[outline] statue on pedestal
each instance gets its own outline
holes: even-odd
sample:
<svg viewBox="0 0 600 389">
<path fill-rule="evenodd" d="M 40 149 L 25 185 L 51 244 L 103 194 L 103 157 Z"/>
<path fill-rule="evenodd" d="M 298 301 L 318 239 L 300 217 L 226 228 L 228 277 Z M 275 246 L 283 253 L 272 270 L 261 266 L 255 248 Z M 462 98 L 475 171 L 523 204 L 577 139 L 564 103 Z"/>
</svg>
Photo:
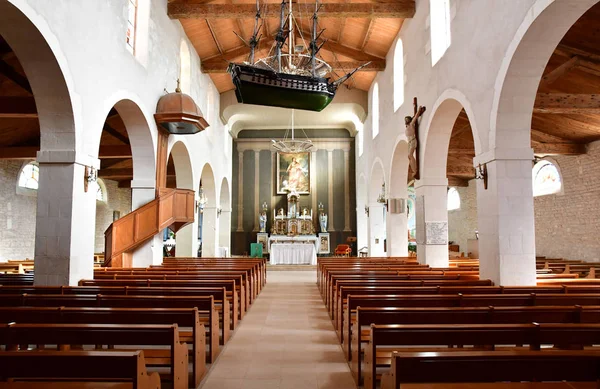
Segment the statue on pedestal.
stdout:
<svg viewBox="0 0 600 389">
<path fill-rule="evenodd" d="M 260 232 L 262 233 L 266 232 L 266 230 L 267 216 L 266 211 L 262 211 L 259 217 L 259 224 Z"/>
<path fill-rule="evenodd" d="M 319 222 L 321 230 L 321 232 L 327 232 L 327 221 L 328 217 L 326 213 L 324 212 L 323 205 L 322 203 L 319 203 Z"/>
</svg>

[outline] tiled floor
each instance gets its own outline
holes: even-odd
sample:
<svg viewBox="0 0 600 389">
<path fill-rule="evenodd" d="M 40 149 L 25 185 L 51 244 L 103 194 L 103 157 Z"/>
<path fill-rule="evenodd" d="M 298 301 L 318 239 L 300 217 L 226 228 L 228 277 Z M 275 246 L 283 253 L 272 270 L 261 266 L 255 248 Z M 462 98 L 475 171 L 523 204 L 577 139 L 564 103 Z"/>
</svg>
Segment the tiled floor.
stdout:
<svg viewBox="0 0 600 389">
<path fill-rule="evenodd" d="M 346 389 L 354 389 L 355 385 L 332 325 L 316 285 L 316 271 L 274 271 L 268 273 L 266 286 L 240 325 L 213 367 L 201 388 L 206 389 Z"/>
</svg>

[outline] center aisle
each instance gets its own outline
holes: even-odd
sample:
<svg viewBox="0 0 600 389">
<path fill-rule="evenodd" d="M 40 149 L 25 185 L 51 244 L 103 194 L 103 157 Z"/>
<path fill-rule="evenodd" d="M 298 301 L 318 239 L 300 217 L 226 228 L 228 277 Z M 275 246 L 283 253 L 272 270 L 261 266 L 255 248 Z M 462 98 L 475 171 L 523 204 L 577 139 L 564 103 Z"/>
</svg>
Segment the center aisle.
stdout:
<svg viewBox="0 0 600 389">
<path fill-rule="evenodd" d="M 355 389 L 351 373 L 316 285 L 316 271 L 268 271 L 267 284 L 218 359 L 201 388 L 208 389 Z"/>
</svg>

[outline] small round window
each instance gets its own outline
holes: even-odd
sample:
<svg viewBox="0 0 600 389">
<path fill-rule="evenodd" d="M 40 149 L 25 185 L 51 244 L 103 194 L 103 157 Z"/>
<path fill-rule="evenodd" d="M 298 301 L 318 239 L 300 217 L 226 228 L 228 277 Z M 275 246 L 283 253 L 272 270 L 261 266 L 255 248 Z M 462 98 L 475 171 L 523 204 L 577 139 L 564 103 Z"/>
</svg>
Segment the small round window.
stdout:
<svg viewBox="0 0 600 389">
<path fill-rule="evenodd" d="M 460 196 L 456 188 L 452 187 L 448 189 L 447 198 L 447 211 L 460 209 Z"/>
<path fill-rule="evenodd" d="M 556 165 L 551 162 L 546 160 L 542 160 L 535 165 L 532 172 L 533 180 L 533 196 L 540 196 L 558 193 L 561 191 L 562 185 L 560 174 Z"/>
</svg>

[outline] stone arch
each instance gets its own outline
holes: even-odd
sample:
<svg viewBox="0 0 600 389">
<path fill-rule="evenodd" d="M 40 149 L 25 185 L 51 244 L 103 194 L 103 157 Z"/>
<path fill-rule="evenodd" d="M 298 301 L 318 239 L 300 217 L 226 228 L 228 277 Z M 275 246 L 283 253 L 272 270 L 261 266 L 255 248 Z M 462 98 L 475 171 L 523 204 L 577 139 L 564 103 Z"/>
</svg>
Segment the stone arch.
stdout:
<svg viewBox="0 0 600 389">
<path fill-rule="evenodd" d="M 55 150 L 63 150 L 76 151 L 77 139 L 76 120 L 69 87 L 66 76 L 66 60 L 57 48 L 56 39 L 42 22 L 34 23 L 33 11 L 21 9 L 7 1 L 2 1 L 0 5 L 0 33 L 12 48 L 22 65 L 33 93 L 38 114 L 41 137 L 40 141 L 42 162 L 54 157 L 43 153 Z M 61 142 L 55 142 L 58 137 Z"/>
<path fill-rule="evenodd" d="M 378 257 L 386 256 L 385 242 L 386 238 L 386 211 L 384 205 L 376 201 L 381 191 L 382 183 L 385 183 L 385 174 L 383 164 L 380 158 L 376 158 L 371 168 L 368 198 L 369 214 L 369 256 Z"/>
<path fill-rule="evenodd" d="M 222 179 L 219 198 L 220 206 L 219 204 L 220 215 L 218 215 L 219 221 L 219 247 L 226 248 L 229 254 L 231 250 L 231 199 L 229 183 L 226 177 Z"/>
<path fill-rule="evenodd" d="M 489 149 L 524 149 L 524 157 L 530 157 L 530 134 L 534 103 L 542 75 L 549 58 L 563 37 L 574 23 L 599 0 L 537 0 L 531 7 L 509 46 L 495 82 L 495 91 L 490 120 Z"/>
<path fill-rule="evenodd" d="M 444 179 L 446 176 L 447 158 L 439 158 L 439 156 L 448 154 L 448 149 L 451 135 L 454 124 L 462 109 L 466 112 L 472 131 L 475 148 L 475 154 L 478 155 L 482 152 L 482 147 L 477 125 L 474 119 L 475 116 L 469 101 L 463 93 L 453 89 L 448 89 L 438 98 L 425 122 L 425 126 L 420 127 L 421 132 L 420 136 L 421 150 L 419 167 L 421 179 L 426 178 Z"/>
<path fill-rule="evenodd" d="M 396 143 L 392 156 L 390 172 L 390 176 L 388 180 L 389 194 L 389 202 L 393 199 L 403 199 L 407 202 L 408 193 L 407 189 L 408 173 L 408 144 L 406 140 L 399 140 Z M 388 254 L 393 257 L 402 256 L 400 257 L 408 256 L 408 239 L 407 214 L 406 209 L 402 209 L 401 213 L 389 212 L 387 219 Z"/>
<path fill-rule="evenodd" d="M 176 183 L 176 187 L 180 189 L 194 189 L 194 180 L 193 167 L 188 147 L 184 142 L 180 140 L 174 143 L 170 151 L 175 169 Z M 181 257 L 190 257 L 195 256 L 196 238 L 195 227 L 196 221 L 180 229 L 176 234 L 176 238 L 175 255 Z"/>
<path fill-rule="evenodd" d="M 217 207 L 216 186 L 214 172 L 210 163 L 206 163 L 203 167 L 200 178 L 200 182 L 207 200 L 205 207 L 201 216 L 202 220 L 202 234 L 201 238 L 202 246 L 202 257 L 215 257 L 217 250 L 217 232 L 218 228 Z"/>
</svg>

